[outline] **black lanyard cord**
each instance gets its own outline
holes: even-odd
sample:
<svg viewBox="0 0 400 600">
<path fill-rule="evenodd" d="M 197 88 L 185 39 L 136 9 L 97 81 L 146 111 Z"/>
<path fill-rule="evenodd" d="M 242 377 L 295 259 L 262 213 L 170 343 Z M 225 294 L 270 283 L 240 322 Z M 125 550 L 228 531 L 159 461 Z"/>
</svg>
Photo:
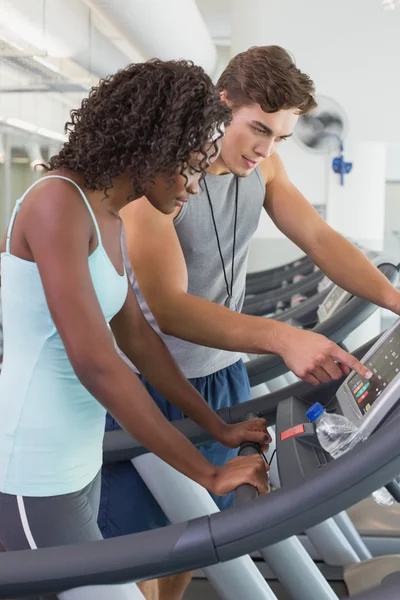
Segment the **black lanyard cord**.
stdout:
<svg viewBox="0 0 400 600">
<path fill-rule="evenodd" d="M 227 275 L 225 265 L 221 248 L 220 241 L 216 224 L 213 206 L 205 177 L 203 178 L 211 211 L 212 218 L 217 241 L 218 248 L 223 269 L 223 271 L 228 297 L 233 298 L 234 271 L 235 259 L 236 235 L 237 228 L 238 206 L 238 192 L 239 186 L 238 181 L 238 177 L 236 177 L 235 210 L 234 227 L 233 238 L 232 261 L 231 282 L 230 291 L 229 287 Z"/>
</svg>

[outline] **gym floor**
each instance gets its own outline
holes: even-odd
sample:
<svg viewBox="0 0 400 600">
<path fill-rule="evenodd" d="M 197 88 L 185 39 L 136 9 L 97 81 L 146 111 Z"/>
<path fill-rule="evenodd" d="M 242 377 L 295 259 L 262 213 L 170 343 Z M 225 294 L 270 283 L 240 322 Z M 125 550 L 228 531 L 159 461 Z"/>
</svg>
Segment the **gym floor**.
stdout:
<svg viewBox="0 0 400 600">
<path fill-rule="evenodd" d="M 206 579 L 198 579 L 193 579 L 184 596 L 183 600 L 208 600 L 221 600 L 221 599 Z M 291 600 L 290 596 L 285 591 L 280 583 L 276 581 L 270 581 L 269 584 L 272 590 L 276 595 L 279 600 Z M 343 582 L 332 582 L 331 585 L 338 596 L 338 598 L 348 598 L 346 587 Z M 251 592 L 248 598 L 242 600 L 251 600 Z"/>
</svg>

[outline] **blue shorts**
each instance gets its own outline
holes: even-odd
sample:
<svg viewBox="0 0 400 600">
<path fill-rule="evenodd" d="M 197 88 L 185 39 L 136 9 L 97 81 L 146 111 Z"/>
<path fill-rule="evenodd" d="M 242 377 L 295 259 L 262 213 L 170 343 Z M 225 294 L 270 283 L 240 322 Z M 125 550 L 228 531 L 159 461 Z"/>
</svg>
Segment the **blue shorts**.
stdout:
<svg viewBox="0 0 400 600">
<path fill-rule="evenodd" d="M 103 536 L 107 538 L 134 533 L 167 525 L 169 521 L 130 461 L 103 465 L 101 498 L 98 523 Z M 241 360 L 234 364 L 211 375 L 189 380 L 214 410 L 239 404 L 250 399 L 250 388 L 246 368 Z M 199 448 L 209 461 L 220 466 L 238 454 L 237 450 L 228 448 L 215 442 Z M 167 419 L 171 421 L 183 419 L 183 414 L 140 377 L 146 388 Z M 221 510 L 232 505 L 233 493 L 222 497 L 213 497 Z M 106 431 L 112 431 L 121 428 L 111 415 L 107 414 L 106 421 Z"/>
</svg>

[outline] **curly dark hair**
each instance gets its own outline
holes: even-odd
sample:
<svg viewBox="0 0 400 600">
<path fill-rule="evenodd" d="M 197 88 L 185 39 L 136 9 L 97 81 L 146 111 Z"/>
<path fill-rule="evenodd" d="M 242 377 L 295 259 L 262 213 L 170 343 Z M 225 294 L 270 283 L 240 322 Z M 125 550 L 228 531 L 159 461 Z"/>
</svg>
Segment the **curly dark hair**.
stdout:
<svg viewBox="0 0 400 600">
<path fill-rule="evenodd" d="M 177 167 L 182 173 L 189 161 L 191 152 L 200 152 L 200 167 L 205 168 L 207 156 L 204 149 L 216 132 L 222 135 L 221 124 L 229 124 L 231 116 L 230 110 L 222 103 L 211 80 L 202 68 L 189 61 L 162 61 L 154 59 L 144 63 L 133 64 L 100 81 L 82 102 L 81 107 L 70 112 L 71 120 L 65 124 L 65 131 L 69 136 L 59 153 L 51 158 L 45 168 L 50 171 L 64 168 L 83 173 L 87 187 L 92 190 L 107 190 L 111 188 L 113 179 L 125 172 L 129 173 L 135 192 L 144 194 L 157 174 L 166 174 L 172 177 Z"/>
<path fill-rule="evenodd" d="M 297 68 L 293 58 L 286 50 L 278 46 L 269 46 L 252 47 L 233 57 L 216 84 L 219 91 L 225 91 L 235 107 L 252 104 L 259 104 L 264 112 L 273 113 L 283 109 L 297 109 L 300 115 L 310 113 L 317 105 L 315 99 L 315 86 L 310 77 Z"/>
</svg>

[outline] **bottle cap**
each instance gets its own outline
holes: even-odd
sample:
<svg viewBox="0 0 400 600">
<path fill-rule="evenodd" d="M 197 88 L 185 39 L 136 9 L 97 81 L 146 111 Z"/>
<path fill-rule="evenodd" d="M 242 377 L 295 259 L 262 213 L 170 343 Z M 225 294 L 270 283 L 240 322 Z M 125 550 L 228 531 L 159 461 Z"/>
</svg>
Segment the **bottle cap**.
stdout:
<svg viewBox="0 0 400 600">
<path fill-rule="evenodd" d="M 315 422 L 323 413 L 325 410 L 323 406 L 318 402 L 314 404 L 305 412 L 307 417 L 311 423 Z"/>
</svg>

